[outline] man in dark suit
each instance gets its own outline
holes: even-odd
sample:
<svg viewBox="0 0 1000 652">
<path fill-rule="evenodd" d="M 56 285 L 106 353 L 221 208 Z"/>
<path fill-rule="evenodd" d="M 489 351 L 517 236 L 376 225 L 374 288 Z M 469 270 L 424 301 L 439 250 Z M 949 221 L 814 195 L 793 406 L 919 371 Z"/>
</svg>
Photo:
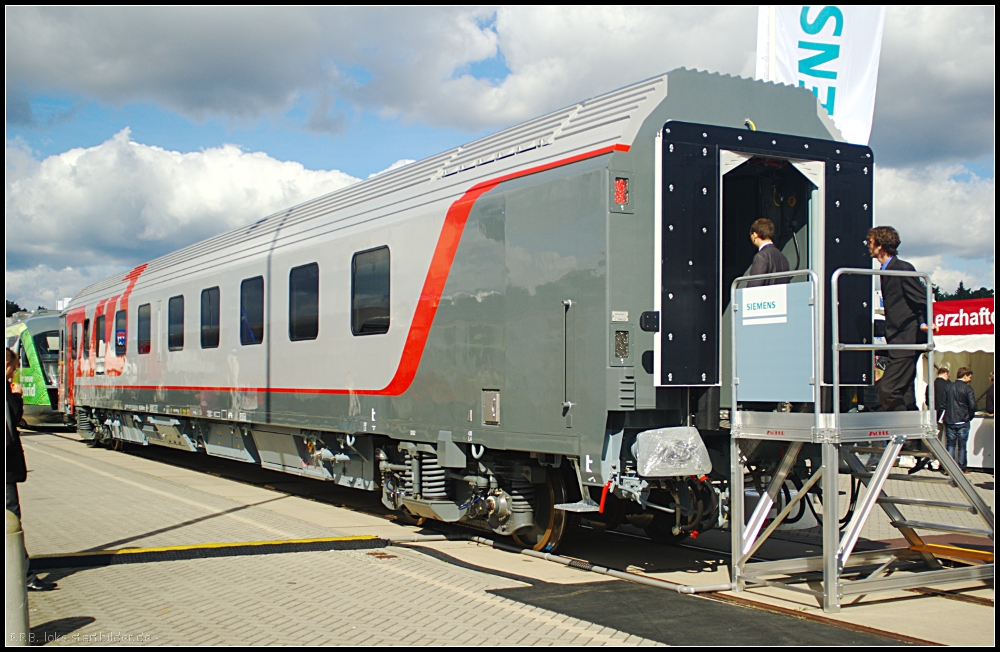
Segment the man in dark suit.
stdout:
<svg viewBox="0 0 1000 652">
<path fill-rule="evenodd" d="M 922 344 L 926 342 L 926 317 L 927 311 L 926 290 L 917 278 L 908 277 L 880 276 L 885 316 L 886 344 Z M 890 350 L 886 369 L 878 389 L 878 399 L 882 411 L 917 410 L 914 383 L 919 351 Z M 882 270 L 905 271 L 916 271 L 911 264 L 898 258 L 897 251 L 900 241 L 897 231 L 888 225 L 870 229 L 868 235 L 868 247 L 871 257 L 879 261 Z"/>
<path fill-rule="evenodd" d="M 783 254 L 774 244 L 772 240 L 774 233 L 774 225 L 772 221 L 766 218 L 759 218 L 751 226 L 750 237 L 753 244 L 759 249 L 754 257 L 748 275 L 752 276 L 778 272 L 788 271 L 790 267 L 787 259 Z M 787 283 L 788 279 L 766 279 L 758 281 L 751 281 L 747 283 L 747 287 Z"/>
</svg>

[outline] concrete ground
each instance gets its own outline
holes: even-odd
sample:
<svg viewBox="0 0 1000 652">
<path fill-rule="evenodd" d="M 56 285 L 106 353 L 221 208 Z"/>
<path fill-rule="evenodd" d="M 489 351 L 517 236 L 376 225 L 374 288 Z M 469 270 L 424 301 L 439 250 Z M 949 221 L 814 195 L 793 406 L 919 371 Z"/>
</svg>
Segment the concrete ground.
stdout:
<svg viewBox="0 0 1000 652">
<path fill-rule="evenodd" d="M 38 644 L 149 643 L 160 644 L 670 644 L 892 644 L 905 641 L 966 645 L 993 645 L 993 589 L 979 584 L 867 595 L 828 618 L 811 597 L 773 589 L 688 597 L 460 540 L 364 550 L 332 550 L 201 558 L 54 569 L 46 576 L 60 585 L 56 591 L 29 594 L 32 629 Z M 243 464 L 150 447 L 119 452 L 87 447 L 71 433 L 28 431 L 22 437 L 30 474 L 20 488 L 27 547 L 38 558 L 92 550 L 371 535 L 383 537 L 426 531 L 388 519 L 375 494 L 348 490 Z M 630 530 L 601 533 L 581 527 L 562 546 L 559 554 L 686 584 L 711 584 L 728 581 L 728 532 L 708 533 L 683 547 L 659 547 Z M 759 554 L 766 558 L 815 550 L 809 531 L 764 545 Z M 981 473 L 972 478 L 992 506 L 993 477 Z M 877 540 L 884 525 L 874 518 L 863 536 Z M 914 482 L 892 492 L 924 491 Z"/>
</svg>

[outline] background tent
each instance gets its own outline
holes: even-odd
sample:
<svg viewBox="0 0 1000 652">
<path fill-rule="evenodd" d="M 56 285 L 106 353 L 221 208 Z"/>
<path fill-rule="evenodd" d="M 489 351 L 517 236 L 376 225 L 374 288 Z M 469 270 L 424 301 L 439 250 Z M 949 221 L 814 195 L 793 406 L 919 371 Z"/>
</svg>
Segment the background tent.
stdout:
<svg viewBox="0 0 1000 652">
<path fill-rule="evenodd" d="M 977 406 L 979 411 L 971 426 L 968 447 L 968 466 L 974 468 L 993 469 L 995 444 L 994 433 L 994 418 L 983 416 L 986 391 L 990 385 L 989 375 L 994 369 L 995 324 L 994 311 L 994 298 L 934 302 L 934 320 L 939 329 L 935 336 L 934 368 L 947 365 L 951 373 L 951 379 L 956 381 L 956 372 L 961 367 L 968 367 L 974 372 L 972 386 L 978 399 Z M 925 366 L 922 362 L 919 366 L 916 388 L 919 399 L 923 404 L 926 381 L 924 374 Z"/>
</svg>

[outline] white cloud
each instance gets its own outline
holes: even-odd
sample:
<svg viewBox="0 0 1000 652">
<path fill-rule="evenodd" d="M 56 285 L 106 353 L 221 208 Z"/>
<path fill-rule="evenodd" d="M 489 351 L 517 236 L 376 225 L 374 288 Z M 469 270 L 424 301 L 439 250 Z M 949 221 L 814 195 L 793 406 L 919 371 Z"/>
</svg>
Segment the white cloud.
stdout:
<svg viewBox="0 0 1000 652">
<path fill-rule="evenodd" d="M 899 230 L 902 241 L 901 251 L 922 256 L 948 254 L 967 259 L 974 259 L 994 255 L 995 207 L 995 179 L 982 179 L 970 173 L 961 165 L 935 165 L 922 168 L 902 169 L 876 166 L 875 189 L 875 219 L 877 224 L 894 226 Z M 967 175 L 967 180 L 958 180 Z"/>
<path fill-rule="evenodd" d="M 973 264 L 959 269 L 952 266 L 945 256 L 941 255 L 915 256 L 906 258 L 917 270 L 929 273 L 932 279 L 932 283 L 947 292 L 954 292 L 960 282 L 964 283 L 965 287 L 971 289 L 976 289 L 983 287 L 993 288 L 995 280 L 995 261 L 989 260 L 973 261 Z"/>
<path fill-rule="evenodd" d="M 400 8 L 137 8 L 13 7 L 6 11 L 6 46 L 10 124 L 40 124 L 23 93 L 56 90 L 114 103 L 154 101 L 197 119 L 219 114 L 239 121 L 282 112 L 304 97 L 317 98 L 303 127 L 316 132 L 337 132 L 346 124 L 333 102 L 338 99 L 379 114 L 437 125 L 477 130 L 508 125 L 679 66 L 752 77 L 757 7 L 512 6 L 498 9 L 446 7 Z M 882 161 L 898 166 L 945 160 L 973 159 L 992 152 L 995 31 L 995 7 L 891 7 L 887 13 L 872 141 Z M 502 55 L 511 73 L 497 82 L 463 73 L 470 65 Z"/>
<path fill-rule="evenodd" d="M 95 268 L 115 270 L 133 265 L 358 181 L 340 171 L 312 171 L 295 162 L 282 162 L 259 152 L 245 152 L 232 145 L 184 154 L 132 142 L 127 129 L 96 147 L 76 149 L 38 161 L 16 141 L 6 147 L 5 215 L 8 299 L 19 300 L 14 291 L 43 293 L 38 284 L 53 285 L 51 270 L 77 270 L 66 278 L 89 278 Z M 59 299 L 67 290 L 58 290 Z"/>
<path fill-rule="evenodd" d="M 875 224 L 893 226 L 899 231 L 901 239 L 900 254 L 923 270 L 932 272 L 936 283 L 951 290 L 960 281 L 993 287 L 995 257 L 995 181 L 971 174 L 961 165 L 940 164 L 917 168 L 900 169 L 877 166 L 875 180 Z"/>
<path fill-rule="evenodd" d="M 574 7 L 517 6 L 500 8 L 496 13 L 495 42 L 511 73 L 498 84 L 466 74 L 453 75 L 464 64 L 493 56 L 488 36 L 495 34 L 489 27 L 476 27 L 485 38 L 452 39 L 453 51 L 435 57 L 436 47 L 428 42 L 411 59 L 373 67 L 376 75 L 369 84 L 343 89 L 344 95 L 363 105 L 414 120 L 473 128 L 510 124 L 680 66 L 739 74 L 752 74 L 756 8 Z M 434 57 L 433 65 L 413 65 Z"/>
<path fill-rule="evenodd" d="M 995 69 L 995 6 L 889 6 L 887 12 L 871 143 L 879 160 L 898 166 L 945 160 L 967 160 L 993 153 Z"/>
<path fill-rule="evenodd" d="M 5 273 L 5 290 L 7 298 L 16 302 L 23 308 L 31 310 L 40 307 L 56 309 L 58 301 L 73 296 L 82 288 L 119 273 L 123 274 L 130 268 L 119 265 L 88 265 L 80 268 L 66 267 L 57 269 L 44 263 L 30 268 L 17 270 L 7 269 Z"/>
<path fill-rule="evenodd" d="M 393 163 L 388 167 L 384 169 L 369 175 L 368 176 L 369 179 L 374 177 L 385 173 L 405 166 L 416 161 L 412 159 L 400 159 Z"/>
</svg>

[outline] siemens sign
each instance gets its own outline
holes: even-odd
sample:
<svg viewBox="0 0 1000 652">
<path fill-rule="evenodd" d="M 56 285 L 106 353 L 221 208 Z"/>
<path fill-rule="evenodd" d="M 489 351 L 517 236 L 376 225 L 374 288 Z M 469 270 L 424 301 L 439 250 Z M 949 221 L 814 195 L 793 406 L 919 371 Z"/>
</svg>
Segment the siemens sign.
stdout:
<svg viewBox="0 0 1000 652">
<path fill-rule="evenodd" d="M 882 6 L 762 6 L 758 18 L 757 79 L 793 85 L 810 90 L 849 142 L 867 144 L 871 128 L 885 10 Z"/>
<path fill-rule="evenodd" d="M 742 293 L 742 322 L 744 326 L 750 325 L 787 323 L 787 284 L 776 285 L 745 288 Z"/>
<path fill-rule="evenodd" d="M 807 86 L 807 80 L 801 77 L 809 78 L 813 94 L 820 98 L 821 104 L 832 117 L 835 112 L 837 69 L 835 65 L 822 67 L 840 58 L 841 48 L 839 40 L 842 35 L 844 20 L 842 11 L 837 6 L 826 6 L 821 9 L 811 23 L 809 19 L 810 6 L 802 6 L 800 16 L 800 27 L 807 35 L 820 36 L 828 22 L 833 21 L 832 30 L 827 30 L 829 38 L 838 40 L 838 42 L 808 41 L 804 40 L 798 41 L 799 56 L 798 65 L 799 80 L 798 86 L 803 87 Z M 820 87 L 814 86 L 815 80 L 829 80 L 821 82 L 825 87 L 825 94 L 821 96 Z"/>
</svg>

